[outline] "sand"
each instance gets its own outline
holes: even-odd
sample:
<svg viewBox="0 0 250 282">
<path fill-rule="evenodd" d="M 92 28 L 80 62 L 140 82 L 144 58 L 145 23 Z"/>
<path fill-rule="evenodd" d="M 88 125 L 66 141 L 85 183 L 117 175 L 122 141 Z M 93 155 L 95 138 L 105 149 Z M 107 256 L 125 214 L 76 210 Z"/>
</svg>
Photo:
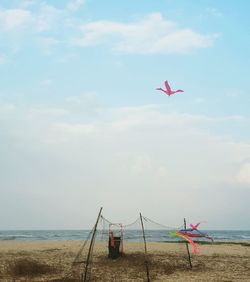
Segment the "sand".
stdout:
<svg viewBox="0 0 250 282">
<path fill-rule="evenodd" d="M 250 243 L 246 244 L 228 244 L 198 245 L 199 255 L 195 256 L 190 249 L 193 268 L 190 269 L 187 257 L 186 245 L 179 243 L 147 243 L 150 279 L 153 281 L 250 281 Z M 72 263 L 81 247 L 83 242 L 77 241 L 0 241 L 0 281 L 79 281 L 81 273 L 84 273 L 84 267 L 88 249 L 88 244 L 81 255 L 78 259 L 78 263 L 72 267 Z M 147 281 L 143 244 L 141 243 L 124 243 L 124 255 L 116 260 L 112 260 L 107 257 L 107 242 L 95 242 L 91 272 L 91 281 Z"/>
</svg>

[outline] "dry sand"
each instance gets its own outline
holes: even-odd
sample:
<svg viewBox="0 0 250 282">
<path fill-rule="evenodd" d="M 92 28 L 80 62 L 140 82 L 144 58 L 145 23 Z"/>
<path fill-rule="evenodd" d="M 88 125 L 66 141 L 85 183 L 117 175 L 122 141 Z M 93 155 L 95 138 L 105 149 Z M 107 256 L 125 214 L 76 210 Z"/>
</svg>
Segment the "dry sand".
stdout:
<svg viewBox="0 0 250 282">
<path fill-rule="evenodd" d="M 189 267 L 187 256 L 186 245 L 179 243 L 147 243 L 148 251 L 149 269 L 151 281 L 250 281 L 250 244 L 230 244 L 198 245 L 199 255 L 195 256 L 190 249 L 193 266 L 192 271 Z M 33 241 L 28 242 L 22 241 L 2 241 L 0 244 L 0 281 L 79 281 L 80 274 L 83 273 L 88 248 L 88 244 L 84 249 L 82 254 L 78 259 L 79 263 L 71 267 L 76 255 L 82 246 L 82 242 L 76 241 Z M 107 254 L 107 242 L 96 242 L 94 247 L 93 258 L 91 273 L 91 281 L 146 281 L 146 275 L 143 248 L 143 243 L 124 243 L 124 256 L 114 260 L 108 259 Z"/>
</svg>

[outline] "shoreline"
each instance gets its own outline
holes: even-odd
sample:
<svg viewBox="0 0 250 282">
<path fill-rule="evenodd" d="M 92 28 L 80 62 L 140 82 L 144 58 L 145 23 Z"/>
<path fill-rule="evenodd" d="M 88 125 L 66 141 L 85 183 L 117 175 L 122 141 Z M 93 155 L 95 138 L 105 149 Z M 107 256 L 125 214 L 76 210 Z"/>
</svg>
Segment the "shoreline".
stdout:
<svg viewBox="0 0 250 282">
<path fill-rule="evenodd" d="M 38 239 L 40 240 L 34 239 L 31 240 L 27 239 L 0 239 L 0 244 L 3 242 L 83 242 L 86 240 L 84 239 Z M 218 240 L 213 242 L 205 241 L 201 241 L 195 241 L 196 244 L 205 245 L 215 245 L 232 244 L 250 246 L 250 240 Z M 177 241 L 171 240 L 147 241 L 146 237 L 146 242 L 150 244 L 151 243 L 165 243 L 169 244 L 182 243 L 186 243 L 186 241 L 182 240 L 175 240 Z M 142 242 L 142 238 L 141 240 L 134 240 L 128 239 L 130 240 L 125 240 L 129 243 L 138 243 Z M 105 242 L 105 240 L 99 240 L 97 239 L 94 241 L 99 242 Z"/>
</svg>

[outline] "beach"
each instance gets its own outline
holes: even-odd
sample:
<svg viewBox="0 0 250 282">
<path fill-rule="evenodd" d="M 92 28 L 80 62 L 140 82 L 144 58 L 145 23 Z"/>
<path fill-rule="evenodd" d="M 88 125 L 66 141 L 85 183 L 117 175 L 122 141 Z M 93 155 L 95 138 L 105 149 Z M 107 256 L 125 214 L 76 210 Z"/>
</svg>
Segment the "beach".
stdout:
<svg viewBox="0 0 250 282">
<path fill-rule="evenodd" d="M 151 242 L 147 244 L 148 256 L 147 257 L 150 279 L 152 281 L 250 281 L 250 243 L 231 243 L 209 244 L 198 244 L 199 256 L 194 255 L 191 247 L 189 246 L 192 264 L 192 269 L 190 269 L 187 253 L 186 244 L 180 243 Z M 79 281 L 81 273 L 84 273 L 84 269 L 89 246 L 88 243 L 79 255 L 74 266 L 72 264 L 83 245 L 83 241 L 75 241 L 0 241 L 0 281 Z M 107 242 L 101 242 L 97 241 L 94 246 L 91 267 L 91 281 L 147 281 L 145 262 L 144 247 L 142 242 L 124 242 L 124 254 L 117 259 L 108 259 L 108 253 Z"/>
</svg>

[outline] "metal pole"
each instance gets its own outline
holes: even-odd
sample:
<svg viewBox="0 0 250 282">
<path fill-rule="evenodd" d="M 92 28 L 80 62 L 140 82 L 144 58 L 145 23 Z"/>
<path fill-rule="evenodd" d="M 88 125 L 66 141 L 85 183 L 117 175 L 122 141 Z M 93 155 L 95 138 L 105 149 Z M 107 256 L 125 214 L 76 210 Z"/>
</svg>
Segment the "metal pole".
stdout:
<svg viewBox="0 0 250 282">
<path fill-rule="evenodd" d="M 188 243 L 186 241 L 186 246 L 188 255 L 188 259 L 191 270 L 192 269 L 192 265 L 191 258 L 190 254 L 189 249 Z M 184 217 L 184 229 L 186 229 L 186 220 Z"/>
<path fill-rule="evenodd" d="M 92 253 L 94 241 L 95 236 L 97 227 L 101 214 L 103 208 L 101 207 L 95 224 L 94 229 L 91 240 L 90 245 L 88 252 L 86 264 L 85 269 L 84 280 L 82 281 L 87 282 L 88 267 L 89 265 L 90 257 Z"/>
<path fill-rule="evenodd" d="M 142 228 L 144 242 L 145 258 L 145 262 L 147 277 L 147 282 L 150 282 L 149 270 L 148 263 L 147 249 L 146 242 L 144 227 L 144 226 L 141 213 L 140 212 L 140 217 Z"/>
</svg>

